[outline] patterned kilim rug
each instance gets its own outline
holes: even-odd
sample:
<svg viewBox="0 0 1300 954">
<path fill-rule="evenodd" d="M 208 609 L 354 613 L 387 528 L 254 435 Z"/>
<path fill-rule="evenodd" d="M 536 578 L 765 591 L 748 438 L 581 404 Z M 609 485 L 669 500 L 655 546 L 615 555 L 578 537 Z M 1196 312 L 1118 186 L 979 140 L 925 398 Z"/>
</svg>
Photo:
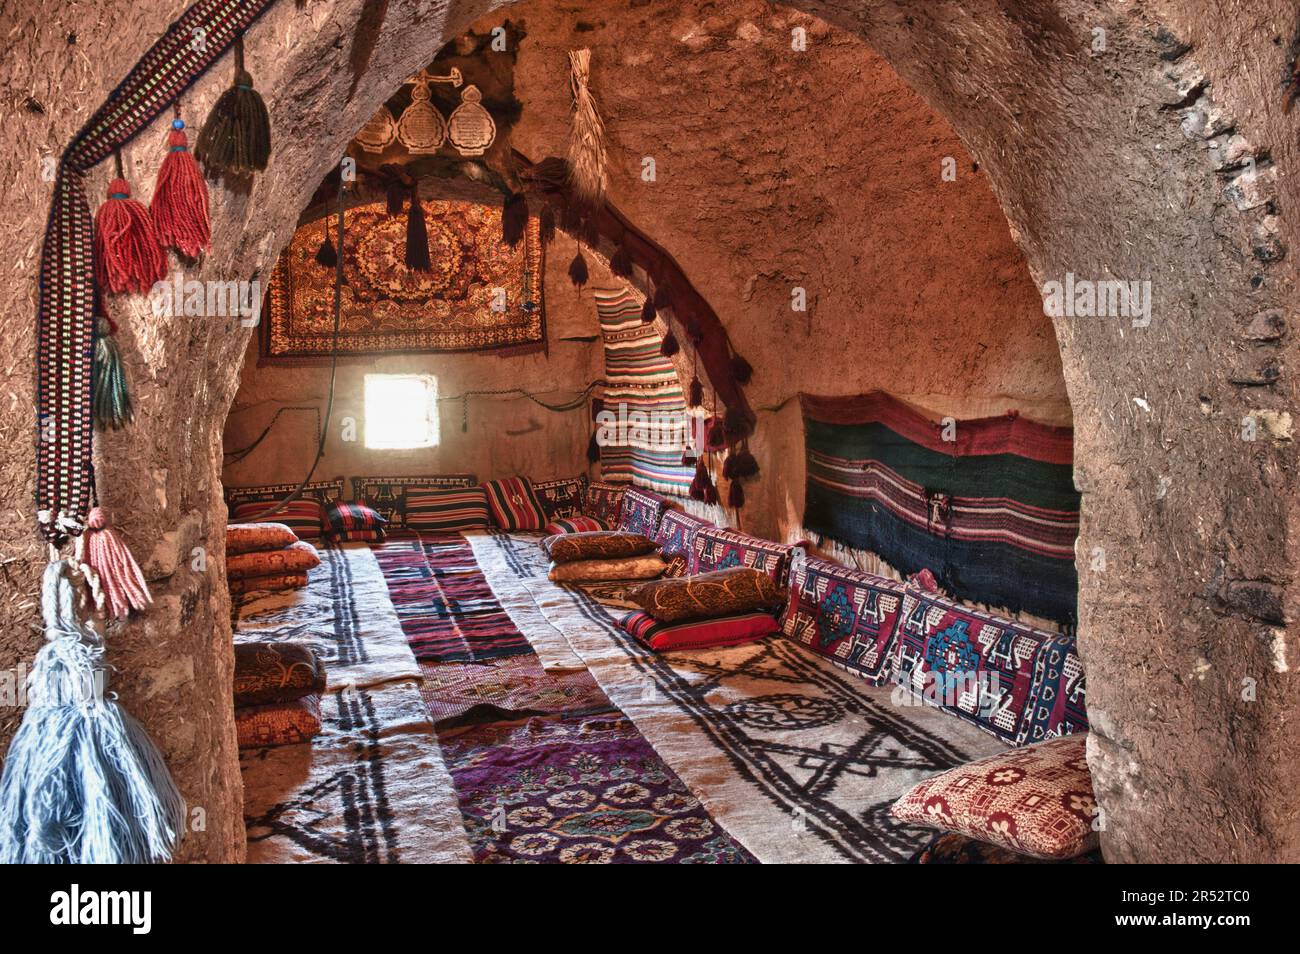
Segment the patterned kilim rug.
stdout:
<svg viewBox="0 0 1300 954">
<path fill-rule="evenodd" d="M 620 610 L 605 608 L 583 591 L 562 588 L 545 579 L 546 561 L 532 540 L 497 534 L 471 539 L 479 563 L 494 587 L 526 585 L 540 610 L 582 658 L 614 705 L 624 712 L 714 818 L 763 862 L 895 862 L 908 860 L 929 838 L 926 831 L 899 826 L 888 816 L 888 806 L 921 778 L 1004 749 L 996 739 L 935 709 L 891 703 L 891 690 L 874 688 L 781 638 L 726 649 L 656 655 L 644 650 L 613 623 Z"/>
<path fill-rule="evenodd" d="M 473 551 L 465 538 L 457 534 L 394 539 L 373 550 L 410 647 L 419 661 L 474 662 L 533 653 L 529 644 L 503 608 L 475 562 Z"/>
<path fill-rule="evenodd" d="M 555 713 L 606 707 L 609 702 L 585 667 L 578 670 L 547 672 L 535 655 L 508 657 L 483 663 L 421 663 L 424 679 L 420 690 L 432 719 L 436 722 L 461 716 L 473 708 L 488 706 L 509 713 Z"/>
<path fill-rule="evenodd" d="M 454 790 L 421 698 L 413 683 L 403 681 L 378 688 L 328 693 L 322 700 L 323 733 L 310 743 L 241 752 L 249 863 L 410 863 L 469 862 L 470 853 Z"/>
<path fill-rule="evenodd" d="M 307 588 L 252 596 L 237 603 L 234 630 L 234 641 L 287 641 L 309 644 L 325 664 L 328 688 L 367 687 L 393 680 L 419 678 L 420 672 L 397 617 L 384 577 L 372 552 L 364 544 L 320 549 L 322 563 L 310 571 Z"/>
</svg>

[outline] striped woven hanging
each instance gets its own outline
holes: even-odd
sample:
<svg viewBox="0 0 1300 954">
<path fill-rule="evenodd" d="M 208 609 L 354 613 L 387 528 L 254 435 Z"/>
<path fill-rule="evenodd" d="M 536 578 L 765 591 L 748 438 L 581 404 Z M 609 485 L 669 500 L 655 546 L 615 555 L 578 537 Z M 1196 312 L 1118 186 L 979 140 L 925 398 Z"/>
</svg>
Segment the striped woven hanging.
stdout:
<svg viewBox="0 0 1300 954">
<path fill-rule="evenodd" d="M 85 190 L 84 174 L 142 131 L 208 69 L 274 0 L 197 0 L 145 54 L 74 139 L 61 158 L 42 253 L 38 307 L 37 358 L 37 508 L 42 534 L 57 546 L 83 530 L 94 491 L 92 451 L 93 415 L 92 363 L 95 343 L 95 289 L 92 218 Z"/>
</svg>

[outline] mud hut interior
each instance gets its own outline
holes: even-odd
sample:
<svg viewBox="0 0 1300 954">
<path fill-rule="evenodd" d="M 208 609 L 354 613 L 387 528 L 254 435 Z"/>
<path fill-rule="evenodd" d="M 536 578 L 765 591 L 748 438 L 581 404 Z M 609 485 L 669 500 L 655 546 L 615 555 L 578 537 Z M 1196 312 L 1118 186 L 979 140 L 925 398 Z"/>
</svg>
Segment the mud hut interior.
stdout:
<svg viewBox="0 0 1300 954">
<path fill-rule="evenodd" d="M 1296 290 L 1292 261 L 1300 19 L 1282 0 L 932 4 L 677 0 L 390 3 L 385 0 L 182 0 L 151 5 L 111 0 L 54 13 L 22 1 L 0 12 L 0 28 L 24 47 L 5 67 L 3 295 L 9 401 L 0 402 L 3 718 L 0 853 L 4 861 L 723 863 L 1066 863 L 1300 861 L 1293 603 L 1295 456 L 1286 355 Z"/>
</svg>

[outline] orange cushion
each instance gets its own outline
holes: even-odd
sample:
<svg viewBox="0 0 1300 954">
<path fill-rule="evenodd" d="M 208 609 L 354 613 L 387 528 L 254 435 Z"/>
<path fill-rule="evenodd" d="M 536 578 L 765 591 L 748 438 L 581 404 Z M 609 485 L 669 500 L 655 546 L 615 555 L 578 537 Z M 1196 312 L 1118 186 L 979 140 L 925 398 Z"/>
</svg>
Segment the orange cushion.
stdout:
<svg viewBox="0 0 1300 954">
<path fill-rule="evenodd" d="M 286 524 L 273 522 L 257 523 L 229 524 L 226 529 L 226 551 L 228 556 L 264 550 L 271 550 L 284 548 L 298 541 L 297 535 Z"/>
<path fill-rule="evenodd" d="M 227 575 L 229 579 L 236 580 L 257 577 L 306 572 L 320 564 L 320 558 L 315 548 L 305 541 L 298 541 L 278 550 L 264 550 L 234 555 L 227 559 Z"/>
</svg>

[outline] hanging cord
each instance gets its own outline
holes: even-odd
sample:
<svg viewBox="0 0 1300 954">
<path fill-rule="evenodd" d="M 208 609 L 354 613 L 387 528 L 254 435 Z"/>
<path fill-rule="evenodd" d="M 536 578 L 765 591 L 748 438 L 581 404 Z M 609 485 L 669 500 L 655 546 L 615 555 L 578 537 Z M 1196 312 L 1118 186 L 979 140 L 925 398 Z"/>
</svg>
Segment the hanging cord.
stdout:
<svg viewBox="0 0 1300 954">
<path fill-rule="evenodd" d="M 250 444 L 233 451 L 223 452 L 227 465 L 231 465 L 241 462 L 246 458 L 267 438 L 282 414 L 294 411 L 305 411 L 312 412 L 316 417 L 315 433 L 321 433 L 320 408 L 313 405 L 293 405 L 279 408 L 265 428 Z"/>
<path fill-rule="evenodd" d="M 343 285 L 345 184 L 340 174 L 337 198 L 336 221 L 336 251 L 333 315 L 333 332 L 331 356 L 330 382 L 326 407 L 315 457 L 309 470 L 299 485 L 273 508 L 249 518 L 249 522 L 258 522 L 281 512 L 294 500 L 298 498 L 315 473 L 324 453 L 335 398 L 341 313 L 341 290 Z"/>
</svg>

